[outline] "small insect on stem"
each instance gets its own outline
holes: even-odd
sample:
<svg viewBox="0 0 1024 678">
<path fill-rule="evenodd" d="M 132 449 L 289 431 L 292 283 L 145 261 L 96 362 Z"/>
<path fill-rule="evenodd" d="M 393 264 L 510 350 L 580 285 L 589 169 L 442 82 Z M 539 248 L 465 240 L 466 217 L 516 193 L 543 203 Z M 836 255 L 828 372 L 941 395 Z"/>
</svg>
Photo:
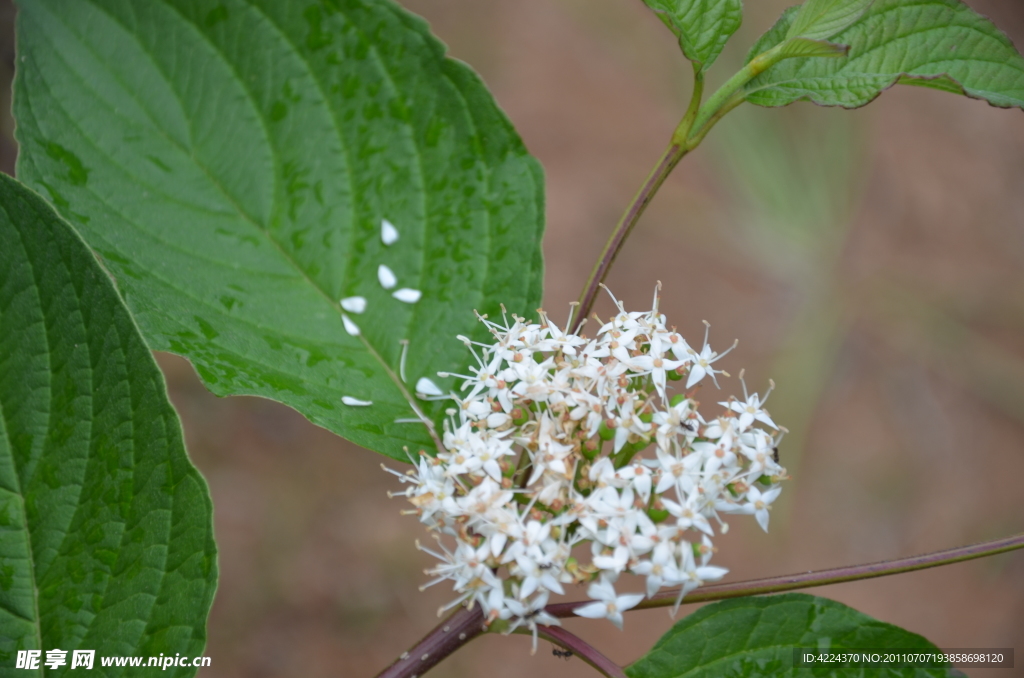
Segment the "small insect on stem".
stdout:
<svg viewBox="0 0 1024 678">
<path fill-rule="evenodd" d="M 553 656 L 561 658 L 568 660 L 574 655 L 574 652 L 570 650 L 563 650 L 557 647 L 553 647 L 552 652 Z"/>
</svg>

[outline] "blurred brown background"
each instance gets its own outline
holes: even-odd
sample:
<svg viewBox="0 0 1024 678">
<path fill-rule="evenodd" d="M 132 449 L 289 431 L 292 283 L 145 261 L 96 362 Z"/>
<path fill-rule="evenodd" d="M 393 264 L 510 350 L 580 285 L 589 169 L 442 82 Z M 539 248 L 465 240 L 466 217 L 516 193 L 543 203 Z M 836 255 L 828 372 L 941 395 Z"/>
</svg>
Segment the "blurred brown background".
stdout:
<svg viewBox="0 0 1024 678">
<path fill-rule="evenodd" d="M 735 519 L 715 558 L 736 580 L 913 555 L 1023 531 L 1024 522 L 1024 114 L 933 91 L 897 87 L 865 109 L 848 113 L 801 104 L 783 110 L 741 109 L 725 120 L 667 182 L 620 257 L 608 283 L 630 307 L 646 308 L 656 280 L 664 282 L 663 311 L 694 342 L 700 342 L 703 318 L 712 322 L 712 345 L 722 350 L 737 336 L 741 346 L 722 362 L 733 375 L 745 366 L 749 385 L 760 391 L 771 377 L 779 384 L 767 407 L 791 432 L 780 450 L 793 475 L 765 536 L 752 520 Z M 205 392 L 185 360 L 160 355 L 192 457 L 212 486 L 222 579 L 210 621 L 207 678 L 372 676 L 434 625 L 436 608 L 450 597 L 441 586 L 419 593 L 430 560 L 412 546 L 423 531 L 385 492 L 396 487 L 379 467 L 381 457 L 346 443 L 280 405 L 253 398 L 218 399 Z M 669 32 L 636 0 L 403 0 L 408 8 L 426 17 L 453 54 L 478 70 L 547 172 L 546 309 L 562 318 L 623 208 L 667 142 L 689 96 L 689 73 Z M 813 590 L 926 636 L 941 647 L 1017 647 L 1017 670 L 979 670 L 974 676 L 1024 675 L 1024 552 L 934 570 Z M 483 637 L 433 671 L 437 677 L 595 676 L 581 661 L 554 658 L 546 644 L 531 658 L 526 638 Z M 663 609 L 627 615 L 625 633 L 604 622 L 572 620 L 567 625 L 624 664 L 641 655 L 672 623 Z M 712 85 L 720 82 L 788 2 L 749 0 L 743 29 L 712 72 Z M 1019 0 L 969 0 L 1014 39 L 1024 48 L 1024 4 Z M 0 8 L 2 74 L 8 84 L 13 64 L 12 7 L 5 1 Z M 0 170 L 13 172 L 9 87 L 4 84 Z M 741 391 L 736 378 L 723 381 L 723 396 Z"/>
</svg>

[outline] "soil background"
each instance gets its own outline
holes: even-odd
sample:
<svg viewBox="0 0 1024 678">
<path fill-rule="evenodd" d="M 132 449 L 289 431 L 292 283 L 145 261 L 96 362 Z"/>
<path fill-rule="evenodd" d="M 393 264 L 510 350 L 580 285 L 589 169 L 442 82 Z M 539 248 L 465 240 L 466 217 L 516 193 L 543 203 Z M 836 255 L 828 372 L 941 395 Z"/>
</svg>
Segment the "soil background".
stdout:
<svg viewBox="0 0 1024 678">
<path fill-rule="evenodd" d="M 767 407 L 791 432 L 780 452 L 792 475 L 765 535 L 752 520 L 735 519 L 713 562 L 729 568 L 731 581 L 901 557 L 1024 532 L 1024 114 L 923 88 L 895 87 L 866 108 L 848 112 L 798 104 L 783 110 L 737 110 L 671 176 L 620 256 L 608 283 L 629 308 L 648 308 L 656 279 L 664 283 L 662 310 L 698 346 L 707 318 L 716 349 L 741 339 L 722 366 L 762 393 L 770 377 L 779 385 Z M 435 610 L 451 596 L 441 585 L 420 593 L 431 560 L 412 546 L 423 530 L 385 491 L 396 488 L 377 455 L 347 443 L 280 405 L 256 398 L 217 399 L 206 391 L 184 359 L 159 355 L 192 457 L 212 487 L 221 578 L 209 625 L 209 667 L 200 678 L 373 676 L 435 624 Z M 425 17 L 455 56 L 476 68 L 547 173 L 546 311 L 563 318 L 619 215 L 658 157 L 685 108 L 691 78 L 672 37 L 638 0 L 403 0 L 409 9 Z M 1017 648 L 1017 670 L 966 671 L 969 675 L 1024 676 L 1024 551 L 933 570 L 812 590 L 952 648 Z M 491 677 L 571 678 L 595 675 L 582 661 L 555 658 L 546 643 L 531 657 L 528 638 L 487 637 L 474 642 L 430 673 L 438 678 Z M 623 664 L 638 658 L 673 624 L 664 609 L 627 614 L 624 633 L 605 622 L 569 620 L 567 626 Z M 711 85 L 719 84 L 788 2 L 749 0 L 744 27 L 711 73 Z M 969 0 L 1024 48 L 1024 4 L 1019 0 Z M 15 152 L 8 87 L 3 87 L 0 169 L 13 174 Z M 0 3 L 2 74 L 9 84 L 13 65 L 13 7 Z M 704 393 L 707 404 L 741 391 L 736 377 L 722 381 L 722 394 Z"/>
</svg>

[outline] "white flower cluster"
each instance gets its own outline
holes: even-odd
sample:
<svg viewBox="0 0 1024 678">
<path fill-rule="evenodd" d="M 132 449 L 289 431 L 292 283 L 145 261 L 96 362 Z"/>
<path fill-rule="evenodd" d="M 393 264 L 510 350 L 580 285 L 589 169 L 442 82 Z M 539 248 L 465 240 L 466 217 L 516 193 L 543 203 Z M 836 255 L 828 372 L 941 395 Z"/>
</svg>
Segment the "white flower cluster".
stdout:
<svg viewBox="0 0 1024 678">
<path fill-rule="evenodd" d="M 664 587 L 681 586 L 676 606 L 687 592 L 728 572 L 710 564 L 715 526 L 728 530 L 720 514 L 753 514 L 764 529 L 786 473 L 777 463 L 778 430 L 757 394 L 727 400 L 716 418 L 704 419 L 693 396 L 700 381 L 723 373 L 712 365 L 720 358 L 706 343 L 699 351 L 691 347 L 659 314 L 657 291 L 652 311 L 627 313 L 617 300 L 618 314 L 591 338 L 557 328 L 542 312 L 540 324 L 515 317 L 500 324 L 481 318 L 494 336 L 494 344 L 479 344 L 462 337 L 479 363 L 464 380 L 443 437 L 444 451 L 433 457 L 421 452 L 413 470 L 398 475 L 407 486 L 404 492 L 421 521 L 436 535 L 440 551 L 423 548 L 442 562 L 427 572 L 435 577 L 427 586 L 450 579 L 458 595 L 443 611 L 464 602 L 482 605 L 488 623 L 506 619 L 508 628 L 559 623 L 544 611 L 550 594 L 564 594 L 563 584 L 589 584 L 588 595 L 596 601 L 575 610 L 579 616 L 607 618 L 621 628 L 623 612 Z M 614 585 L 624 571 L 646 577 L 646 593 L 618 594 Z M 685 393 L 670 395 L 669 386 L 683 384 Z M 589 559 L 576 548 L 589 541 Z"/>
</svg>

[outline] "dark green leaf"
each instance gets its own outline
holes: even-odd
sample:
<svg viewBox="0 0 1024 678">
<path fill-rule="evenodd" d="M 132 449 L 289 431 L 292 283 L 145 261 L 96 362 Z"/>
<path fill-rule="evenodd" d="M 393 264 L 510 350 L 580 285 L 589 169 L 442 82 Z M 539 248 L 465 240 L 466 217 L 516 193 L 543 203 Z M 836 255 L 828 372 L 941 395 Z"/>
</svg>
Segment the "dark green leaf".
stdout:
<svg viewBox="0 0 1024 678">
<path fill-rule="evenodd" d="M 661 20 L 677 37 L 681 50 L 686 58 L 698 64 L 703 71 L 709 68 L 718 56 L 729 38 L 741 26 L 742 14 L 742 0 L 643 0 L 646 5 L 654 11 Z"/>
<path fill-rule="evenodd" d="M 907 665 L 885 669 L 876 667 L 851 669 L 849 673 L 840 673 L 828 667 L 794 667 L 794 650 L 802 647 L 837 653 L 849 650 L 899 648 L 914 651 L 935 651 L 936 647 L 920 636 L 876 620 L 837 602 L 804 594 L 787 594 L 767 597 L 747 597 L 723 601 L 706 606 L 676 623 L 646 655 L 625 670 L 630 678 L 733 678 L 855 675 L 860 676 L 912 676 L 918 678 L 947 676 L 946 668 L 924 668 Z"/>
<path fill-rule="evenodd" d="M 788 37 L 802 37 L 812 39 L 828 39 L 854 23 L 874 0 L 806 0 L 801 7 L 787 33 Z"/>
<path fill-rule="evenodd" d="M 67 665 L 46 675 L 62 675 L 69 670 L 74 649 L 96 650 L 95 669 L 100 669 L 100 655 L 201 655 L 205 642 L 205 625 L 216 582 L 216 556 L 212 533 L 211 504 L 205 483 L 185 455 L 179 422 L 167 399 L 162 376 L 110 280 L 81 239 L 39 197 L 7 176 L 0 177 L 0 676 L 43 676 L 44 670 L 15 670 L 17 650 L 54 650 L 66 650 Z M 138 675 L 138 670 L 106 668 L 100 676 Z M 167 675 L 192 676 L 195 668 L 173 668 Z"/>
<path fill-rule="evenodd" d="M 501 301 L 513 312 L 531 313 L 541 301 L 542 173 L 474 73 L 448 58 L 423 21 L 385 0 L 80 0 L 24 0 L 18 18 L 17 127 L 20 177 L 53 201 L 109 266 L 152 347 L 188 356 L 207 385 L 217 394 L 257 394 L 289 404 L 315 422 L 360 444 L 404 461 L 403 445 L 416 449 L 432 445 L 424 425 L 394 422 L 414 417 L 411 392 L 419 377 L 432 377 L 444 390 L 454 384 L 433 376 L 439 371 L 464 372 L 471 356 L 455 335 L 487 336 L 472 310 L 498 315 Z M 350 315 L 362 333 L 351 337 L 343 327 L 340 299 L 355 296 L 367 299 L 366 313 Z M 380 240 L 383 219 L 395 224 L 401 238 L 388 247 Z M 382 263 L 397 274 L 397 287 L 386 291 L 377 280 Z M 399 287 L 422 291 L 419 303 L 404 303 L 391 296 Z M 401 339 L 410 341 L 404 383 L 400 376 Z M 343 405 L 343 396 L 374 403 L 366 407 Z"/>
<path fill-rule="evenodd" d="M 958 0 L 876 0 L 854 24 L 828 39 L 851 47 L 846 59 L 791 59 L 776 65 L 750 82 L 746 88 L 748 101 L 762 106 L 781 106 L 800 100 L 852 108 L 867 104 L 885 89 L 895 84 L 916 80 L 916 84 L 962 93 L 1000 107 L 1024 107 L 1024 60 L 1006 36 L 987 20 Z M 763 36 L 751 51 L 751 58 L 785 40 L 798 9 L 791 7 L 768 33 Z"/>
</svg>

